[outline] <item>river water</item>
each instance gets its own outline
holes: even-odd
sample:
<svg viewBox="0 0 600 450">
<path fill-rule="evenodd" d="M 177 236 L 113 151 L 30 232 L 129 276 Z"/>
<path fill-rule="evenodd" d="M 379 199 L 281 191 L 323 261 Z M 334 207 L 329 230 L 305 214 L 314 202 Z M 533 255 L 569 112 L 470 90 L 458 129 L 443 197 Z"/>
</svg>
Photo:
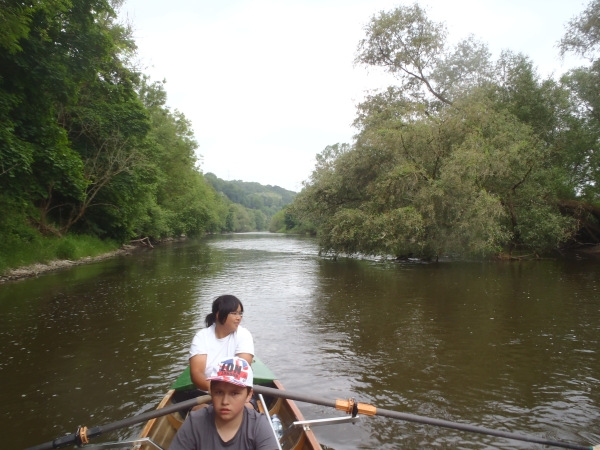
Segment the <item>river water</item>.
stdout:
<svg viewBox="0 0 600 450">
<path fill-rule="evenodd" d="M 74 431 L 78 425 L 96 426 L 153 409 L 186 364 L 188 346 L 217 295 L 230 292 L 243 300 L 245 311 L 243 325 L 253 333 L 257 353 L 289 390 L 330 399 L 354 397 L 382 408 L 585 445 L 600 442 L 600 260 L 585 258 L 512 263 L 502 262 L 450 262 L 431 264 L 320 258 L 315 239 L 267 234 L 208 236 L 200 241 L 164 245 L 155 249 L 0 286 L 0 396 L 2 449 L 22 449 Z M 406 448 L 519 449 L 544 447 L 512 441 L 374 417 L 360 423 L 314 428 L 322 445 L 338 450 L 360 448 Z M 324 407 L 298 403 L 307 419 L 334 417 L 342 414 Z M 137 435 L 139 427 L 94 439 L 98 442 Z"/>
</svg>

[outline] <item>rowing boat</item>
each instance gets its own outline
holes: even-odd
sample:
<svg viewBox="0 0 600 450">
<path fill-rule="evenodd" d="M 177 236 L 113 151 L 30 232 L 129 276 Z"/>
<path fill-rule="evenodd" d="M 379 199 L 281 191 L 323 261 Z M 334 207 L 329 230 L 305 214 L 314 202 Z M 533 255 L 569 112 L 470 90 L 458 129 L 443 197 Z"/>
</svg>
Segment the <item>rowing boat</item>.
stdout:
<svg viewBox="0 0 600 450">
<path fill-rule="evenodd" d="M 600 445 L 589 446 L 550 440 L 536 436 L 521 435 L 516 433 L 486 428 L 473 425 L 432 418 L 378 408 L 373 405 L 357 402 L 353 398 L 332 400 L 286 391 L 268 368 L 256 358 L 252 365 L 254 369 L 255 393 L 263 394 L 269 415 L 279 414 L 285 432 L 280 440 L 282 450 L 322 450 L 309 426 L 355 423 L 361 420 L 362 416 L 377 416 L 430 425 L 520 441 L 576 450 L 600 450 Z M 93 428 L 79 427 L 76 432 L 30 448 L 27 450 L 51 450 L 76 444 L 88 450 L 99 450 L 117 448 L 132 448 L 147 450 L 168 450 L 177 431 L 184 422 L 183 416 L 178 412 L 211 399 L 206 395 L 197 397 L 188 369 L 183 372 L 156 409 L 131 417 Z M 89 438 L 144 422 L 147 422 L 139 438 L 125 441 L 86 445 Z M 306 421 L 292 400 L 330 407 L 345 412 L 350 416 L 329 418 Z M 186 396 L 195 398 L 185 400 Z"/>
<path fill-rule="evenodd" d="M 303 421 L 304 417 L 296 405 L 292 400 L 265 395 L 264 399 L 270 416 L 277 414 L 281 421 L 284 432 L 281 442 L 282 450 L 322 450 L 313 432 L 308 426 L 300 427 L 294 427 L 292 422 Z M 140 450 L 156 450 L 160 448 L 168 450 L 177 431 L 183 423 L 184 417 L 181 413 L 177 412 L 149 420 L 145 425 L 138 439 L 146 439 L 142 445 Z M 192 382 L 188 366 L 171 387 L 157 407 L 159 409 L 190 398 L 198 393 Z M 254 357 L 252 365 L 255 384 L 280 390 L 284 390 L 282 385 L 267 366 L 258 358 Z M 259 410 L 264 413 L 262 405 L 259 401 Z M 153 443 L 157 444 L 159 447 L 154 446 Z"/>
</svg>

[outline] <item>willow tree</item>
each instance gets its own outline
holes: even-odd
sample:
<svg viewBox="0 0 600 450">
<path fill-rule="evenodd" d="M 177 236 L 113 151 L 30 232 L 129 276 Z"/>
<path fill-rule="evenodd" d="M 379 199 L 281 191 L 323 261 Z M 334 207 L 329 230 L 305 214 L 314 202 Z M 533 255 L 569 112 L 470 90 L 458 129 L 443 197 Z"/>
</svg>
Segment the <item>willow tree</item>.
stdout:
<svg viewBox="0 0 600 450">
<path fill-rule="evenodd" d="M 565 152 L 561 155 L 565 166 L 569 168 L 570 182 L 574 186 L 575 194 L 561 202 L 561 207 L 580 221 L 581 225 L 578 234 L 578 240 L 587 242 L 600 243 L 600 93 L 600 61 L 597 56 L 600 49 L 600 1 L 595 0 L 590 2 L 583 12 L 568 22 L 565 34 L 559 44 L 561 57 L 570 53 L 589 59 L 589 65 L 576 68 L 564 75 L 561 80 L 569 91 L 573 111 L 570 118 L 569 132 L 565 137 Z"/>
<path fill-rule="evenodd" d="M 575 117 L 568 89 L 552 80 L 539 78 L 527 57 L 505 51 L 497 61 L 492 61 L 485 45 L 471 36 L 453 46 L 448 46 L 445 25 L 429 20 L 421 6 L 414 5 L 376 14 L 365 27 L 366 37 L 360 42 L 356 59 L 358 63 L 382 68 L 396 77 L 398 84 L 370 96 L 359 106 L 355 125 L 359 130 L 354 144 L 330 146 L 317 158 L 317 166 L 293 206 L 294 214 L 319 224 L 322 251 L 353 254 L 438 256 L 447 255 L 482 255 L 520 248 L 537 254 L 556 248 L 577 232 L 578 220 L 561 209 L 561 200 L 577 195 L 577 188 L 570 180 L 571 170 L 563 162 L 568 133 Z"/>
</svg>

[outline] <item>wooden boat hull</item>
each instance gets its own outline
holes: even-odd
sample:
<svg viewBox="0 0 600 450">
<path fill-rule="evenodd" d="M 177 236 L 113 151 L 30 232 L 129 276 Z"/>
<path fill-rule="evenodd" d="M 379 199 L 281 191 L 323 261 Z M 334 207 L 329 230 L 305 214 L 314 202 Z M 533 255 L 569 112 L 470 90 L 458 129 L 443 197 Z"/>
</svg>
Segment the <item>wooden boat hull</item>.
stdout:
<svg viewBox="0 0 600 450">
<path fill-rule="evenodd" d="M 282 446 L 283 450 L 322 450 L 311 428 L 290 427 L 294 421 L 303 421 L 304 417 L 294 402 L 285 398 L 264 397 L 270 415 L 277 414 L 282 422 L 284 431 L 290 429 L 284 435 Z M 169 449 L 176 432 L 183 423 L 184 417 L 177 412 L 148 421 L 140 434 L 140 438 L 149 438 L 165 450 Z M 157 410 L 177 402 L 177 397 L 186 394 L 186 389 L 170 389 L 160 403 Z M 277 379 L 262 379 L 258 384 L 277 389 L 284 390 L 282 385 Z M 141 450 L 157 450 L 149 444 L 142 444 Z M 259 407 L 262 413 L 262 406 L 259 402 Z M 185 373 L 181 376 L 186 377 Z"/>
</svg>

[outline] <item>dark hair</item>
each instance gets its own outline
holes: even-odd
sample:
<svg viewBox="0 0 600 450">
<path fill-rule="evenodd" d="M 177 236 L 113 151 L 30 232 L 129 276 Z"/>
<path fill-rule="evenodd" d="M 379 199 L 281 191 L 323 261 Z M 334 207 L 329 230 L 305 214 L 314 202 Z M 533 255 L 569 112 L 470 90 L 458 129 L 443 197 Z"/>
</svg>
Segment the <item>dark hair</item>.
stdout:
<svg viewBox="0 0 600 450">
<path fill-rule="evenodd" d="M 239 305 L 243 313 L 244 310 L 241 301 L 236 297 L 232 295 L 223 295 L 218 297 L 213 301 L 212 308 L 212 312 L 206 316 L 205 321 L 206 327 L 209 327 L 216 322 L 217 316 L 217 312 L 220 324 L 224 324 L 229 313 L 236 311 Z"/>
</svg>

